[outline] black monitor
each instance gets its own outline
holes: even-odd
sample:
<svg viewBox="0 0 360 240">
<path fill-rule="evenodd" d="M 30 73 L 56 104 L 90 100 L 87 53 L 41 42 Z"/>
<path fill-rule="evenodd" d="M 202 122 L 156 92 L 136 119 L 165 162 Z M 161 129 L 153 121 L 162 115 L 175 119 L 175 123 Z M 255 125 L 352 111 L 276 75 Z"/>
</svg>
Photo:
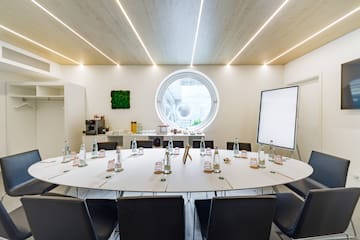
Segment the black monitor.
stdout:
<svg viewBox="0 0 360 240">
<path fill-rule="evenodd" d="M 345 63 L 344 62 L 341 66 L 341 109 L 360 109 L 360 59 L 358 59 Z"/>
</svg>

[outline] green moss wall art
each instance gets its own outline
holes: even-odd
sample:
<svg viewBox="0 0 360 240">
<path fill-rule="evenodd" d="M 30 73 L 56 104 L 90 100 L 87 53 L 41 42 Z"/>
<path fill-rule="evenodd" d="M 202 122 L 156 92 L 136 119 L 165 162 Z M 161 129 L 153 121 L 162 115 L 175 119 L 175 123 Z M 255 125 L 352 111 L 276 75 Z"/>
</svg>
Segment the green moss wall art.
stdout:
<svg viewBox="0 0 360 240">
<path fill-rule="evenodd" d="M 112 109 L 129 109 L 130 107 L 130 91 L 128 90 L 112 90 L 111 93 L 111 105 Z"/>
</svg>

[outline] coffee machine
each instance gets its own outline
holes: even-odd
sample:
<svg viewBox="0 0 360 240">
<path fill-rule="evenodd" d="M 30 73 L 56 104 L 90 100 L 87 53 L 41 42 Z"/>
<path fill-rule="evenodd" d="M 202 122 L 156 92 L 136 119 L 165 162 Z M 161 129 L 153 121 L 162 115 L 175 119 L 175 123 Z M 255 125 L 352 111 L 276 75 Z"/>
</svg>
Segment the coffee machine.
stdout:
<svg viewBox="0 0 360 240">
<path fill-rule="evenodd" d="M 106 131 L 105 125 L 105 121 L 103 117 L 102 119 L 91 120 L 87 120 L 85 121 L 86 127 L 85 134 L 87 135 L 91 135 L 104 134 Z"/>
</svg>

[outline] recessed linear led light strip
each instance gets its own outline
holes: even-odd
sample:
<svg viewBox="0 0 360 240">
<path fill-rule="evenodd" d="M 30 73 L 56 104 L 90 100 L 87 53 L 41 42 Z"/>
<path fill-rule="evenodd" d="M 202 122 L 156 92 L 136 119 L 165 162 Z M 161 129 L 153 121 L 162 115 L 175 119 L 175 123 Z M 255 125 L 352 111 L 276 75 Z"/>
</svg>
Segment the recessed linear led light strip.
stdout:
<svg viewBox="0 0 360 240">
<path fill-rule="evenodd" d="M 192 67 L 193 65 L 194 57 L 196 49 L 198 36 L 199 29 L 201 18 L 203 6 L 204 0 L 201 0 L 200 5 L 200 7 L 198 17 L 197 25 L 196 29 L 194 42 L 192 54 L 190 66 Z"/>
<path fill-rule="evenodd" d="M 31 0 L 34 4 L 50 16 L 65 27 L 74 34 L 90 46 L 106 58 L 110 61 L 116 65 L 120 65 L 117 62 L 108 56 L 99 49 L 92 44 L 92 43 L 87 40 L 77 32 L 61 20 L 44 7 L 34 0 Z"/>
<path fill-rule="evenodd" d="M 0 24 L 0 28 L 17 36 L 35 45 L 53 53 L 75 64 L 81 65 L 81 63 L 66 56 L 56 51 L 41 44 L 19 33 L 15 31 Z"/>
<path fill-rule="evenodd" d="M 239 51 L 230 61 L 227 65 L 231 65 L 235 60 L 250 44 L 260 33 L 272 20 L 283 8 L 290 0 L 285 0 L 279 7 L 267 20 L 258 30 L 248 41 Z"/>
<path fill-rule="evenodd" d="M 319 31 L 313 34 L 304 40 L 295 45 L 279 55 L 272 59 L 264 63 L 265 65 L 270 64 L 288 53 L 312 39 L 333 26 L 349 17 L 360 10 L 360 6 L 359 6 L 345 15 L 331 23 Z"/>
<path fill-rule="evenodd" d="M 119 0 L 116 0 L 116 2 L 121 10 L 123 14 L 128 22 L 132 29 L 142 46 L 146 53 L 153 65 L 156 65 L 155 61 L 153 59 L 150 54 L 141 38 L 133 24 L 126 12 Z"/>
</svg>

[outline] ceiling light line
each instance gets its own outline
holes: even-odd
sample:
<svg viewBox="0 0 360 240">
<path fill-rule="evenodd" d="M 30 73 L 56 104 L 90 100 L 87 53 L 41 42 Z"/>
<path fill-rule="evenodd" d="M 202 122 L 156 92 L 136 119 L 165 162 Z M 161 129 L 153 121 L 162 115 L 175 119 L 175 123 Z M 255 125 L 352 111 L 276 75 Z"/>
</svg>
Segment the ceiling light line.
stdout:
<svg viewBox="0 0 360 240">
<path fill-rule="evenodd" d="M 56 51 L 29 38 L 15 31 L 0 24 L 0 28 L 17 36 L 35 45 L 53 53 L 75 64 L 81 64 L 80 62 L 72 59 Z"/>
<path fill-rule="evenodd" d="M 356 8 L 338 19 L 328 25 L 317 32 L 308 37 L 302 41 L 298 43 L 284 52 L 272 59 L 264 63 L 267 65 L 270 64 L 280 58 L 293 50 L 309 41 L 323 32 L 332 27 L 338 23 L 344 20 L 360 10 L 360 6 Z"/>
<path fill-rule="evenodd" d="M 36 1 L 35 0 L 31 0 L 34 4 L 50 16 L 55 20 L 61 24 L 70 31 L 86 43 L 94 49 L 103 56 L 116 65 L 119 65 L 119 63 L 118 63 L 110 57 L 103 52 L 90 42 L 68 25 L 40 4 Z"/>
<path fill-rule="evenodd" d="M 197 23 L 195 35 L 193 48 L 192 51 L 191 61 L 190 65 L 191 67 L 193 66 L 194 58 L 196 50 L 197 44 L 198 35 L 201 19 L 202 12 L 204 0 L 201 0 Z"/>
<path fill-rule="evenodd" d="M 227 65 L 231 65 L 238 57 L 250 44 L 260 33 L 272 20 L 283 8 L 290 0 L 285 0 L 278 8 L 266 21 L 257 31 L 248 41 L 238 52 L 228 63 Z"/>
<path fill-rule="evenodd" d="M 123 14 L 128 22 L 132 29 L 139 41 L 142 46 L 148 57 L 154 66 L 155 65 L 156 65 L 155 61 L 154 61 L 149 52 L 147 48 L 141 38 L 132 22 L 129 17 L 124 8 L 120 2 L 120 0 L 116 0 L 116 2 L 121 10 Z"/>
</svg>

